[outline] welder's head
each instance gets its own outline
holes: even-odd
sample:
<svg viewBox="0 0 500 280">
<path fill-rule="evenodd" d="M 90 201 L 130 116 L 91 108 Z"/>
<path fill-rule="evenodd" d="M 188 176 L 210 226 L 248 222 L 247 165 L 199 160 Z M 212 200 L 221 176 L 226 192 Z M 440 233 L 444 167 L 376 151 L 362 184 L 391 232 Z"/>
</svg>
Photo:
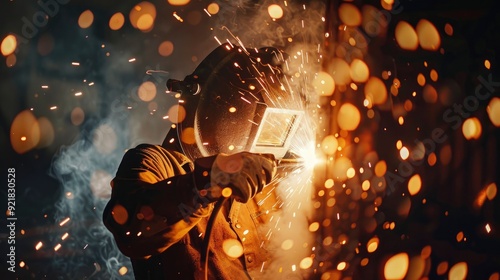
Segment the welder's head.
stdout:
<svg viewBox="0 0 500 280">
<path fill-rule="evenodd" d="M 283 72 L 283 67 L 286 59 L 285 54 L 274 48 L 263 48 L 256 50 L 249 50 L 230 44 L 225 44 L 218 47 L 204 59 L 191 75 L 187 76 L 183 81 L 171 80 L 167 82 L 168 90 L 180 93 L 179 104 L 179 119 L 183 119 L 177 125 L 178 136 L 184 153 L 192 159 L 223 153 L 229 154 L 244 151 L 263 153 L 273 153 L 276 158 L 282 158 L 289 148 L 291 136 L 295 133 L 303 113 L 297 96 L 293 98 L 289 89 L 288 78 Z"/>
</svg>

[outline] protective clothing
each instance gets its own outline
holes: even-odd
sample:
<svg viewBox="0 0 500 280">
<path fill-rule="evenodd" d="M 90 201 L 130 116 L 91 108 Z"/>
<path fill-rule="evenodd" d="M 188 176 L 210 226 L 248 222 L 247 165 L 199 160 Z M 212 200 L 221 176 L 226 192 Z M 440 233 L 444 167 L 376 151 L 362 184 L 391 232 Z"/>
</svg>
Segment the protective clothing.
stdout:
<svg viewBox="0 0 500 280">
<path fill-rule="evenodd" d="M 131 258 L 136 279 L 203 279 L 203 267 L 201 259 L 202 243 L 207 222 L 213 205 L 198 194 L 198 186 L 209 184 L 209 176 L 202 176 L 211 170 L 210 161 L 214 161 L 215 157 L 193 162 L 179 152 L 154 145 L 143 144 L 127 151 L 112 182 L 112 196 L 103 213 L 104 224 L 113 234 L 119 249 L 127 256 Z M 279 213 L 277 208 L 279 204 L 272 187 L 266 188 L 245 204 L 232 200 L 228 201 L 217 217 L 213 229 L 209 268 L 209 279 L 258 279 L 267 270 L 261 271 L 262 266 L 269 265 L 269 256 L 265 248 L 269 238 L 267 222 Z M 223 247 L 225 240 L 238 241 L 244 253 L 238 257 L 227 255 Z"/>
</svg>

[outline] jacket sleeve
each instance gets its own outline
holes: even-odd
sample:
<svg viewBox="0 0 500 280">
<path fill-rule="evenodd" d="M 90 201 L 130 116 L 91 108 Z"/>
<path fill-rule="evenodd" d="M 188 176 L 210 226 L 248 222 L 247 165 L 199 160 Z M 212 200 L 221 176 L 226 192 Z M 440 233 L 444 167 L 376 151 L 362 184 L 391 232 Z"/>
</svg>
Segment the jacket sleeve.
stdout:
<svg viewBox="0 0 500 280">
<path fill-rule="evenodd" d="M 128 257 L 136 259 L 146 259 L 153 255 L 159 254 L 175 243 L 182 239 L 202 218 L 209 215 L 212 207 L 211 202 L 199 195 L 200 185 L 206 184 L 210 181 L 206 174 L 210 174 L 210 164 L 196 166 L 183 155 L 177 152 L 167 150 L 160 146 L 142 144 L 133 149 L 128 150 L 124 156 L 115 177 L 111 183 L 112 187 L 112 195 L 103 213 L 103 220 L 106 227 L 112 232 L 119 249 Z"/>
</svg>

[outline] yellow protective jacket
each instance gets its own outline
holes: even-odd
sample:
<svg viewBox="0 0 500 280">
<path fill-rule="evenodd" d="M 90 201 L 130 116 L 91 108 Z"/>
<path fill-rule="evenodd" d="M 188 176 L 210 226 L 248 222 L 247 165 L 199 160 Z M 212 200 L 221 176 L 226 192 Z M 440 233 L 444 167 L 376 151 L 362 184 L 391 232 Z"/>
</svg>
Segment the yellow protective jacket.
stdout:
<svg viewBox="0 0 500 280">
<path fill-rule="evenodd" d="M 205 171 L 209 171 L 211 166 L 201 166 L 194 163 L 181 153 L 156 145 L 142 144 L 127 151 L 112 182 L 112 194 L 103 214 L 104 224 L 113 234 L 119 249 L 131 259 L 136 279 L 204 279 L 204 266 L 201 258 L 202 244 L 207 223 L 214 203 L 206 203 L 198 194 L 198 184 L 206 183 L 200 175 Z M 229 200 L 222 208 L 215 221 L 212 231 L 210 247 L 209 279 L 259 279 L 269 260 L 268 252 L 264 249 L 270 237 L 269 222 L 279 207 L 272 187 L 268 186 L 252 200 L 246 204 Z M 237 240 L 242 243 L 243 254 L 236 258 L 228 256 L 237 251 L 238 247 L 231 247 L 231 242 L 223 242 L 227 240 Z"/>
</svg>

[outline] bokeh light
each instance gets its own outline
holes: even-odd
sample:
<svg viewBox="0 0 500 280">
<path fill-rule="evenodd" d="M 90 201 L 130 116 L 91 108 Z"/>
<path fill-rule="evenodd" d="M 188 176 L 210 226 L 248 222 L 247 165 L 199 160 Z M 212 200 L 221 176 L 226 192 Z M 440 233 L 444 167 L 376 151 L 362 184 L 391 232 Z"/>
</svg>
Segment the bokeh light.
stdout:
<svg viewBox="0 0 500 280">
<path fill-rule="evenodd" d="M 168 2 L 170 5 L 177 6 L 181 6 L 186 5 L 191 1 L 189 0 L 168 0 Z"/>
<path fill-rule="evenodd" d="M 385 279 L 404 279 L 404 278 L 407 273 L 407 272 L 409 265 L 409 257 L 407 253 L 403 252 L 393 256 L 388 259 L 384 266 L 384 275 Z"/>
<path fill-rule="evenodd" d="M 84 29 L 90 27 L 92 24 L 94 20 L 94 15 L 91 10 L 87 10 L 83 12 L 82 12 L 79 17 L 78 20 L 78 25 L 82 28 Z"/>
<path fill-rule="evenodd" d="M 129 15 L 129 20 L 133 27 L 145 32 L 146 32 L 152 29 L 157 14 L 155 6 L 149 2 L 145 1 L 141 2 L 132 8 Z"/>
<path fill-rule="evenodd" d="M 125 18 L 123 14 L 120 12 L 113 14 L 109 21 L 109 26 L 111 30 L 118 30 L 122 28 L 125 22 Z"/>
<path fill-rule="evenodd" d="M 422 185 L 422 181 L 420 175 L 418 174 L 416 174 L 412 176 L 408 182 L 408 190 L 411 196 L 418 194 L 420 190 Z"/>
<path fill-rule="evenodd" d="M 500 127 L 500 99 L 499 97 L 495 97 L 491 99 L 487 107 L 487 110 L 488 116 L 490 120 L 496 127 Z"/>
<path fill-rule="evenodd" d="M 218 13 L 220 9 L 219 5 L 218 4 L 214 2 L 215 3 L 211 3 L 207 6 L 207 10 L 210 14 L 214 15 Z"/>
<path fill-rule="evenodd" d="M 157 91 L 156 86 L 153 82 L 149 81 L 146 81 L 142 83 L 138 89 L 138 90 L 137 94 L 141 101 L 148 102 L 154 99 L 156 96 Z"/>
<path fill-rule="evenodd" d="M 226 255 L 232 258 L 239 258 L 243 253 L 243 247 L 239 240 L 233 239 L 227 239 L 223 241 L 222 248 Z"/>
<path fill-rule="evenodd" d="M 396 41 L 401 48 L 407 50 L 416 50 L 418 47 L 419 41 L 417 33 L 415 30 L 408 22 L 404 21 L 400 21 L 396 26 L 395 33 L 395 37 Z"/>
<path fill-rule="evenodd" d="M 479 139 L 482 133 L 482 127 L 480 121 L 476 117 L 472 117 L 465 120 L 462 126 L 462 131 L 464 136 L 467 140 L 478 139 Z"/>
<path fill-rule="evenodd" d="M 338 11 L 340 20 L 346 25 L 349 26 L 358 26 L 361 24 L 362 18 L 361 14 L 359 10 L 355 5 L 348 3 L 343 3 L 339 6 Z"/>
<path fill-rule="evenodd" d="M 181 105 L 173 105 L 168 111 L 169 120 L 173 123 L 179 123 L 183 121 L 186 116 L 186 112 L 185 108 Z"/>
<path fill-rule="evenodd" d="M 333 77 L 326 72 L 322 71 L 320 71 L 315 77 L 314 82 L 313 80 L 313 85 L 317 93 L 318 94 L 324 96 L 328 96 L 332 95 L 335 89 L 335 83 Z"/>
<path fill-rule="evenodd" d="M 327 135 L 323 140 L 321 144 L 321 147 L 324 153 L 328 155 L 334 155 L 337 150 L 338 146 L 338 142 L 336 138 L 332 135 Z"/>
<path fill-rule="evenodd" d="M 360 123 L 361 117 L 360 113 L 357 107 L 350 103 L 345 103 L 340 107 L 337 118 L 337 121 L 340 128 L 347 131 L 351 131 L 356 129 Z"/>
<path fill-rule="evenodd" d="M 458 280 L 462 280 L 466 279 L 468 271 L 468 267 L 466 262 L 460 262 L 458 263 L 457 263 L 450 268 L 448 275 L 448 279 Z"/>
<path fill-rule="evenodd" d="M 40 140 L 40 129 L 38 121 L 31 111 L 27 110 L 21 112 L 16 116 L 12 122 L 10 132 L 10 139 L 12 147 L 17 153 L 22 154 L 27 152 L 37 146 Z"/>
<path fill-rule="evenodd" d="M 7 56 L 8 56 L 14 52 L 17 46 L 17 40 L 15 36 L 13 35 L 7 35 L 2 41 L 1 45 L 1 49 L 2 55 Z"/>
<path fill-rule="evenodd" d="M 350 71 L 350 67 L 348 63 L 343 59 L 339 58 L 333 58 L 331 64 L 331 72 L 334 82 L 335 80 L 335 85 L 347 85 L 351 80 Z"/>
<path fill-rule="evenodd" d="M 354 82 L 366 82 L 368 79 L 370 73 L 368 67 L 364 61 L 359 59 L 355 59 L 351 62 L 350 69 L 350 73 L 351 77 Z"/>
<path fill-rule="evenodd" d="M 282 7 L 276 4 L 272 4 L 268 6 L 268 13 L 272 19 L 278 19 L 282 18 L 284 13 Z"/>
<path fill-rule="evenodd" d="M 379 78 L 373 76 L 368 79 L 368 80 L 364 88 L 365 97 L 372 103 L 376 105 L 380 105 L 385 103 L 387 100 L 388 95 L 387 94 L 387 89 L 383 81 Z"/>
<path fill-rule="evenodd" d="M 439 49 L 441 43 L 441 39 L 438 31 L 434 25 L 429 20 L 422 19 L 417 23 L 416 30 L 419 40 L 420 45 L 424 50 L 435 51 Z"/>
</svg>

